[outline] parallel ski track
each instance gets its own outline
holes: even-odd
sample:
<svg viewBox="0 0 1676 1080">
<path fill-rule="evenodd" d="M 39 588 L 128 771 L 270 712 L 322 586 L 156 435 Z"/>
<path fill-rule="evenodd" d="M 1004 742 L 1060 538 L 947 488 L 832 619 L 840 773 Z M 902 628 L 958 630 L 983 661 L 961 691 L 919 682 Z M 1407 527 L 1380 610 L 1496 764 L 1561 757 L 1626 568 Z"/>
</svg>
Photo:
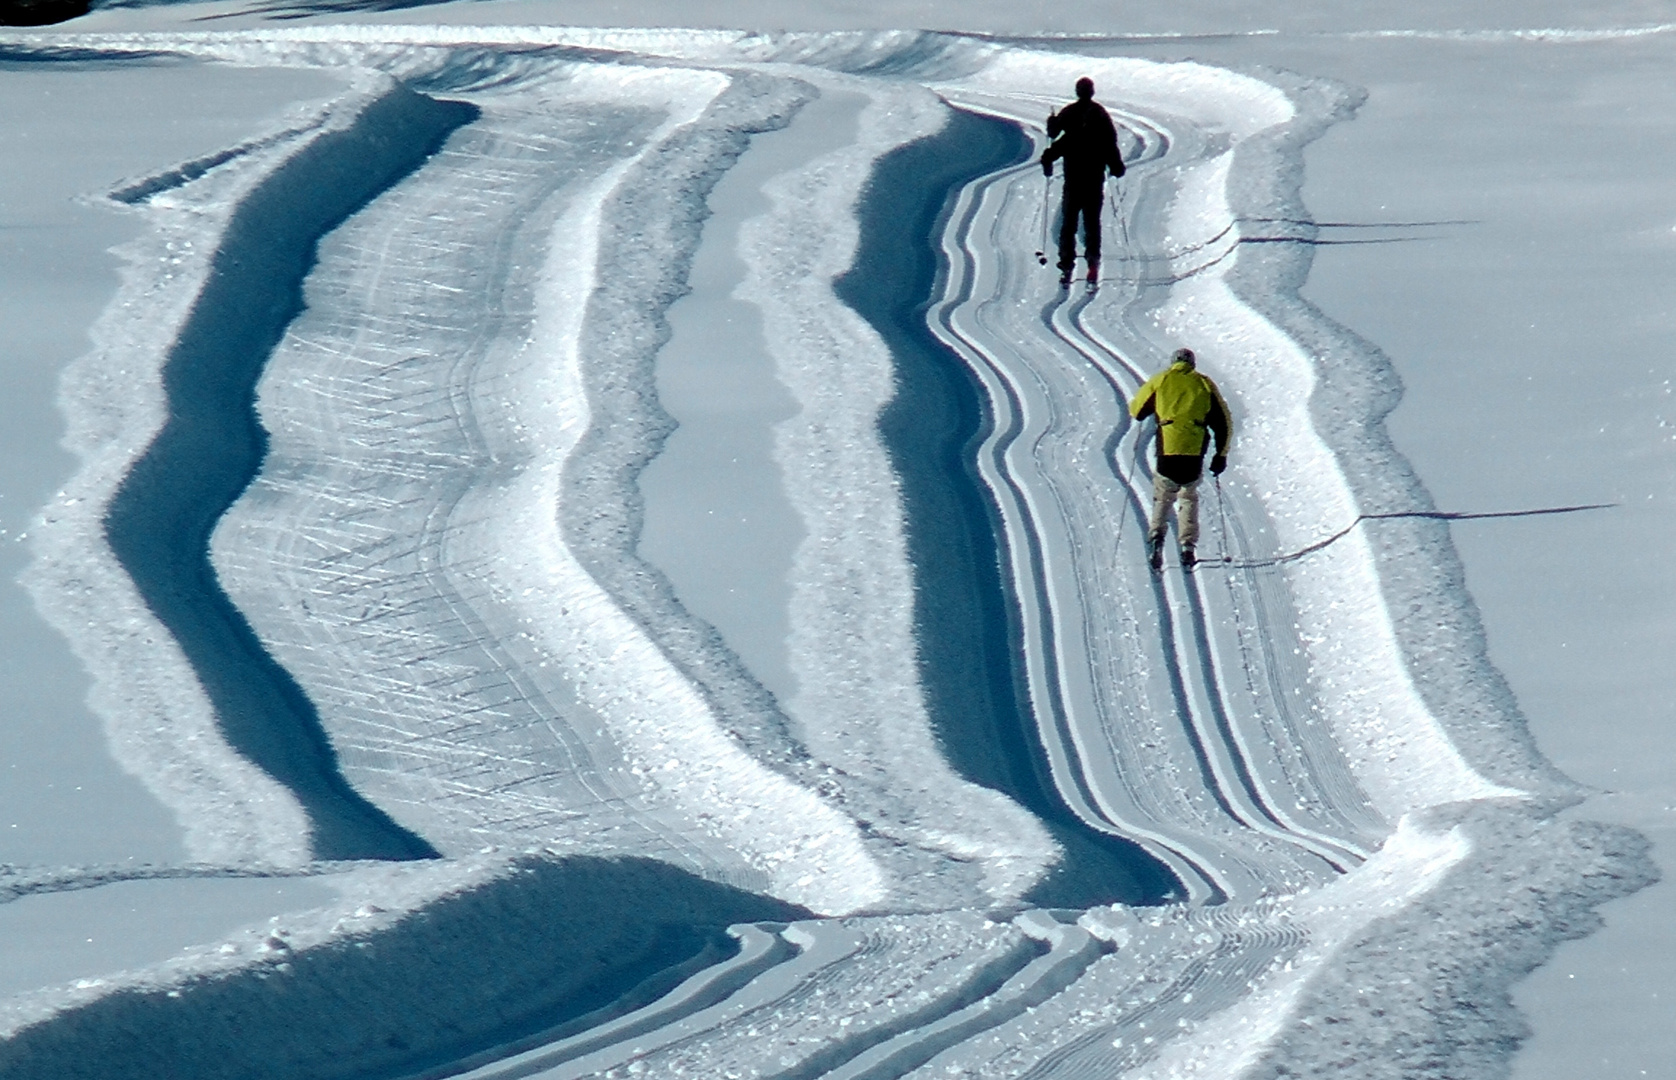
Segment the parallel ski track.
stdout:
<svg viewBox="0 0 1676 1080">
<path fill-rule="evenodd" d="M 574 1023 L 420 1074 L 492 1080 L 626 1076 L 871 1080 L 955 1075 L 1058 1079 L 1117 1076 L 1147 1061 L 1176 1033 L 1216 1013 L 1305 946 L 1306 933 L 1263 899 L 1328 880 L 1366 860 L 1382 826 L 1312 712 L 1305 665 L 1293 643 L 1286 571 L 1252 557 L 1267 529 L 1260 498 L 1239 484 L 1206 488 L 1204 548 L 1220 547 L 1197 572 L 1149 573 L 1141 556 L 1151 476 L 1124 403 L 1168 351 L 1138 318 L 1178 280 L 1226 261 L 1239 247 L 1238 225 L 1180 243 L 1163 234 L 1173 166 L 1213 152 L 1211 140 L 1181 118 L 1120 113 L 1133 169 L 1110 233 L 1103 290 L 1062 298 L 1028 254 L 1044 225 L 1039 172 L 1029 164 L 974 181 L 960 192 L 941 242 L 949 271 L 927 323 L 985 387 L 992 419 L 976 463 L 996 502 L 1020 623 L 1027 684 L 1055 785 L 1087 827 L 1138 842 L 1177 874 L 1194 906 L 1162 913 L 1119 940 L 1037 911 L 996 923 L 973 911 L 734 927 L 738 954 L 691 976 L 652 1003 L 578 1031 Z M 713 857 L 614 783 L 609 749 L 590 741 L 588 715 L 535 678 L 473 604 L 471 562 L 448 562 L 439 538 L 460 504 L 457 491 L 409 505 L 415 541 L 361 522 L 329 543 L 298 530 L 251 561 L 321 574 L 314 596 L 334 596 L 346 580 L 380 587 L 393 628 L 365 626 L 368 611 L 339 613 L 383 667 L 338 682 L 347 709 L 391 693 L 427 716 L 429 745 L 402 744 L 409 761 L 429 756 L 441 791 L 466 797 L 482 767 L 448 741 L 454 729 L 528 712 L 580 718 L 534 723 L 544 753 L 516 759 L 528 779 L 569 785 L 570 801 L 523 795 L 514 812 L 540 820 L 609 812 L 669 859 L 703 866 Z M 464 188 L 459 181 L 411 191 L 413 235 L 342 233 L 345 282 L 377 278 L 363 267 L 429 265 L 433 287 L 504 292 L 516 238 L 505 223 L 553 197 L 558 185 L 518 124 L 497 127 L 493 113 L 432 165 L 432 175 L 479 177 L 480 197 L 443 234 L 427 212 Z M 436 397 L 470 393 L 466 360 L 392 361 L 375 389 L 335 370 L 321 392 L 336 411 L 407 412 L 437 427 Z M 397 655 L 449 619 L 490 659 L 473 666 L 438 648 L 420 670 Z M 317 503 L 378 503 L 392 476 L 423 484 L 427 472 L 394 453 L 354 501 L 283 478 Z M 445 256 L 493 235 L 495 275 L 452 286 L 462 269 Z M 1033 129 L 1025 100 L 982 106 Z M 474 428 L 457 432 L 464 451 L 487 457 L 488 439 Z M 466 327 L 456 334 L 479 351 L 495 328 Z M 492 685 L 471 675 L 478 669 L 505 673 Z M 472 409 L 454 404 L 445 416 L 472 418 Z M 593 106 L 569 120 L 596 125 Z M 485 299 L 488 321 L 510 317 Z M 400 342 L 373 341 L 393 357 Z M 325 327 L 365 337 L 362 327 Z"/>
<path fill-rule="evenodd" d="M 1117 1075 L 1151 1058 L 1176 1033 L 1211 1016 L 1305 946 L 1306 934 L 1282 916 L 1222 906 L 1184 910 L 1153 925 L 1140 924 L 1121 945 L 1037 911 L 998 926 L 971 914 L 963 922 L 946 916 L 886 917 L 733 928 L 742 945 L 736 957 L 696 974 L 658 1001 L 585 1031 L 546 1042 L 539 1036 L 407 1080 L 460 1076 L 473 1080 L 580 1080 L 585 1077 L 754 1075 L 769 1080 L 894 1080 L 905 1076 L 1088 1077 Z M 765 1047 L 778 1048 L 771 1068 L 763 1068 Z"/>
<path fill-rule="evenodd" d="M 1030 165 L 978 181 L 963 192 L 943 243 L 950 268 L 945 299 L 931 311 L 931 329 L 969 363 L 989 394 L 994 422 L 978 464 L 1000 507 L 1021 620 L 1030 690 L 1055 780 L 1073 808 L 1089 826 L 1137 840 L 1173 867 L 1196 902 L 1252 898 L 1282 887 L 1324 880 L 1363 861 L 1379 828 L 1329 742 L 1308 732 L 1308 712 L 1289 701 L 1304 681 L 1280 661 L 1289 626 L 1283 579 L 1239 576 L 1213 565 L 1196 574 L 1148 575 L 1141 554 L 1150 489 L 1143 446 L 1131 445 L 1132 465 L 1119 456 L 1131 431 L 1124 403 L 1159 361 L 1138 356 L 1162 351 L 1126 319 L 1175 279 L 1184 256 L 1189 274 L 1225 259 L 1238 237 L 1232 228 L 1202 244 L 1172 245 L 1151 221 L 1168 201 L 1169 166 L 1202 152 L 1206 141 L 1184 121 L 1124 115 L 1119 118 L 1140 151 L 1130 150 L 1121 227 L 1108 227 L 1107 283 L 1098 293 L 1054 297 L 1049 273 L 1024 264 L 1019 252 L 1042 234 L 1040 177 Z M 1207 536 L 1220 525 L 1243 550 L 1261 522 L 1261 506 L 1236 500 L 1231 515 L 1210 489 L 1204 501 Z M 1165 789 L 1173 784 L 1189 787 L 1187 814 Z M 1035 325 L 1018 314 L 1045 293 Z M 1211 593 L 1212 570 L 1225 574 L 1225 597 Z M 1140 690 L 1140 702 L 1117 700 Z M 1161 730 L 1172 713 L 1176 730 Z"/>
<path fill-rule="evenodd" d="M 1105 290 L 1062 300 L 1028 254 L 1043 222 L 1039 173 L 1030 165 L 977 180 L 961 192 L 941 243 L 948 263 L 944 295 L 930 310 L 929 327 L 969 364 L 989 396 L 993 425 L 979 449 L 978 469 L 996 497 L 1022 628 L 1027 681 L 1054 779 L 1066 802 L 1091 829 L 1137 841 L 1171 867 L 1197 905 L 1254 900 L 1327 880 L 1365 858 L 1372 829 L 1348 771 L 1304 731 L 1310 713 L 1287 693 L 1306 683 L 1287 654 L 1288 608 L 1283 573 L 1208 566 L 1198 574 L 1150 575 L 1140 555 L 1149 480 L 1123 404 L 1157 360 L 1128 315 L 1174 274 L 1184 250 L 1194 266 L 1225 259 L 1230 238 L 1151 255 L 1151 215 L 1168 199 L 1168 166 L 1203 143 L 1183 125 L 1125 115 L 1136 179 L 1125 183 L 1129 231 L 1112 228 Z M 1214 908 L 1145 933 L 1135 949 L 1118 948 L 1075 926 L 1043 931 L 1040 914 L 994 925 L 971 913 L 735 928 L 741 951 L 643 1008 L 576 1033 L 531 1037 L 430 1074 L 501 1080 L 640 1074 L 671 1077 L 728 1075 L 733 1065 L 781 1080 L 887 1080 L 977 1061 L 1032 1077 L 1112 1075 L 1155 1053 L 1152 1037 L 1207 1017 L 1302 944 L 1303 933 L 1276 920 L 1229 921 Z M 1236 546 L 1242 563 L 1263 522 L 1257 501 L 1236 496 L 1221 532 L 1221 505 L 1206 498 L 1206 532 Z M 1060 1038 L 1029 1037 L 1050 1015 L 1065 1017 Z M 764 1038 L 784 1048 L 770 1071 L 761 1071 Z M 1163 275 L 1125 273 L 1162 263 Z"/>
<path fill-rule="evenodd" d="M 1123 947 L 1037 912 L 997 925 L 972 912 L 734 928 L 741 950 L 645 1007 L 588 1028 L 531 1036 L 424 1075 L 499 1080 L 532 1077 L 761 1075 L 779 1080 L 889 1080 L 914 1074 L 1078 1077 L 1115 1075 L 1146 1060 L 1176 1031 L 1214 1013 L 1302 946 L 1304 934 L 1281 919 L 1255 917 L 1243 903 L 1326 881 L 1363 860 L 1378 826 L 1330 743 L 1308 737 L 1310 709 L 1289 691 L 1307 685 L 1300 660 L 1287 654 L 1290 618 L 1283 571 L 1208 566 L 1196 574 L 1150 574 L 1141 555 L 1150 480 L 1124 404 L 1159 358 L 1131 317 L 1178 273 L 1226 259 L 1230 236 L 1171 249 L 1153 220 L 1169 197 L 1169 166 L 1201 149 L 1205 140 L 1179 122 L 1124 116 L 1135 178 L 1125 182 L 1126 228 L 1111 228 L 1104 290 L 1062 299 L 1029 254 L 1042 228 L 1041 180 L 1033 164 L 980 179 L 961 191 L 941 242 L 948 266 L 943 294 L 928 312 L 929 328 L 968 364 L 987 392 L 992 421 L 976 462 L 1000 509 L 1005 563 L 1015 589 L 1030 696 L 1053 777 L 1066 802 L 1089 828 L 1138 842 L 1170 867 L 1200 910 L 1143 930 Z M 1206 492 L 1205 533 L 1246 558 L 1264 526 L 1260 502 L 1237 492 L 1226 509 Z"/>
<path fill-rule="evenodd" d="M 1210 780 L 1218 806 L 1245 828 L 1309 849 L 1340 873 L 1364 859 L 1366 854 L 1291 820 L 1279 808 L 1278 797 L 1258 781 L 1251 765 L 1257 752 L 1229 716 L 1232 711 L 1223 691 L 1220 658 L 1211 644 L 1202 581 L 1196 574 L 1170 574 L 1154 576 L 1149 585 L 1156 596 L 1160 635 L 1173 654 L 1169 678 L 1175 706 L 1186 722 L 1200 772 Z M 1086 333 L 1080 318 L 1092 300 L 1091 296 L 1055 309 L 1050 321 L 1055 334 L 1102 371 L 1119 395 L 1133 395 L 1147 375 L 1117 351 L 1103 348 Z M 1138 467 L 1130 471 L 1128 499 L 1140 527 L 1150 503 L 1145 491 L 1151 479 Z"/>
<path fill-rule="evenodd" d="M 1313 725 L 1312 703 L 1296 701 L 1307 684 L 1307 669 L 1295 642 L 1284 656 L 1291 615 L 1283 574 L 1258 575 L 1242 565 L 1250 548 L 1248 516 L 1261 514 L 1261 507 L 1248 498 L 1238 512 L 1228 513 L 1220 483 L 1211 482 L 1202 495 L 1202 532 L 1221 546 L 1221 560 L 1213 550 L 1195 572 L 1164 575 L 1154 581 L 1167 595 L 1160 611 L 1183 671 L 1190 666 L 1196 678 L 1191 706 L 1196 724 L 1213 723 L 1216 737 L 1207 742 L 1230 751 L 1219 759 L 1219 783 L 1227 790 L 1237 781 L 1246 812 L 1255 811 L 1262 819 L 1246 821 L 1251 827 L 1304 845 L 1342 873 L 1365 860 L 1381 828 L 1333 743 L 1307 737 L 1303 729 Z M 1076 333 L 1121 367 L 1115 381 L 1132 394 L 1147 376 L 1085 323 L 1086 303 L 1068 317 Z M 1146 444 L 1136 439 L 1127 478 L 1139 522 L 1150 505 L 1150 475 L 1145 473 Z M 1138 549 L 1145 533 L 1139 527 L 1132 535 Z M 1181 607 L 1185 617 L 1171 615 Z"/>
<path fill-rule="evenodd" d="M 1265 748 L 1237 719 L 1236 707 L 1224 685 L 1229 679 L 1228 656 L 1213 646 L 1210 627 L 1219 621 L 1209 609 L 1206 578 L 1195 572 L 1155 576 L 1151 583 L 1158 596 L 1161 631 L 1176 655 L 1173 681 L 1178 708 L 1189 719 L 1202 766 L 1212 774 L 1221 805 L 1249 829 L 1307 848 L 1341 873 L 1366 860 L 1367 849 L 1304 823 L 1284 809 L 1284 796 L 1254 770 Z M 1148 375 L 1131 360 L 1089 332 L 1082 319 L 1093 298 L 1089 297 L 1056 309 L 1052 320 L 1055 333 L 1111 379 L 1114 390 L 1127 397 L 1135 392 Z M 1135 467 L 1117 479 L 1126 480 L 1138 527 L 1144 520 L 1150 504 L 1150 475 L 1143 475 L 1144 447 L 1137 445 Z M 1260 622 L 1251 631 L 1268 655 L 1274 655 L 1274 632 Z M 1253 678 L 1253 657 L 1242 653 L 1239 659 L 1246 679 Z M 1214 509 L 1206 504 L 1205 517 Z M 1133 535 L 1144 537 L 1141 527 Z"/>
<path fill-rule="evenodd" d="M 1224 789 L 1235 778 L 1262 820 L 1250 825 L 1272 836 L 1274 827 L 1342 872 L 1361 863 L 1389 828 L 1372 809 L 1334 741 L 1322 735 L 1301 645 L 1293 631 L 1295 613 L 1284 573 L 1253 571 L 1252 535 L 1271 534 L 1261 499 L 1245 484 L 1231 483 L 1226 496 L 1220 479 L 1208 478 L 1201 491 L 1202 561 L 1197 572 L 1163 577 L 1168 602 L 1160 605 L 1161 616 L 1170 621 L 1180 671 L 1195 673 L 1197 724 L 1209 714 L 1234 776 L 1220 779 Z M 1239 223 L 1231 223 L 1206 242 L 1174 244 L 1153 221 L 1167 194 L 1151 190 L 1145 165 L 1164 156 L 1142 162 L 1137 233 L 1121 259 L 1113 293 L 1056 309 L 1055 332 L 1106 373 L 1126 402 L 1150 373 L 1121 342 L 1138 340 L 1138 315 L 1151 303 L 1161 303 L 1171 281 L 1215 267 L 1237 249 Z M 1133 568 L 1144 555 L 1144 520 L 1152 498 L 1148 448 L 1141 432 L 1128 439 L 1132 426 L 1124 408 L 1110 458 L 1117 478 L 1128 487 L 1136 520 L 1129 551 L 1116 554 Z M 1157 130 L 1142 116 L 1120 118 L 1135 131 Z M 1171 613 L 1184 608 L 1192 640 Z M 1160 261 L 1171 268 L 1161 276 L 1144 269 Z M 1127 468 L 1118 456 L 1123 441 L 1129 441 Z M 1189 141 L 1202 153 L 1205 140 L 1195 133 Z M 1168 135 L 1160 131 L 1159 144 L 1168 145 Z M 1238 402 L 1238 386 L 1228 388 Z"/>
<path fill-rule="evenodd" d="M 624 776 L 619 750 L 593 733 L 604 726 L 533 660 L 516 655 L 524 635 L 494 623 L 485 555 L 444 549 L 463 518 L 473 479 L 496 466 L 491 444 L 468 403 L 477 371 L 531 302 L 514 266 L 540 266 L 536 245 L 567 194 L 604 167 L 605 156 L 576 153 L 581 136 L 610 125 L 631 139 L 653 123 L 637 110 L 607 111 L 596 103 L 541 102 L 548 130 L 532 136 L 520 113 L 533 105 L 495 100 L 410 182 L 384 196 L 382 216 L 351 219 L 330 238 L 312 280 L 311 309 L 274 352 L 264 393 L 265 422 L 274 433 L 270 466 L 222 522 L 216 568 L 277 655 L 333 717 L 351 778 L 451 851 L 480 846 L 479 828 L 559 835 L 587 809 L 595 822 L 620 818 L 679 866 L 707 865 L 699 844 L 646 809 Z M 364 322 L 350 300 L 377 291 L 388 309 L 413 313 L 412 323 L 457 345 L 439 356 L 414 348 L 412 326 L 394 318 Z M 440 292 L 477 299 L 440 308 L 428 301 Z M 274 594 L 305 597 L 294 608 L 261 602 Z M 322 454 L 301 438 L 343 446 L 347 452 Z M 383 422 L 392 412 L 410 420 L 399 430 Z M 430 815 L 428 803 L 449 804 L 450 815 Z M 406 231 L 378 224 L 393 219 L 416 223 Z M 392 702 L 406 726 L 390 724 Z"/>
<path fill-rule="evenodd" d="M 1073 981 L 1105 948 L 1076 928 L 1049 950 L 1013 926 L 992 924 L 974 914 L 962 920 L 933 915 L 902 919 L 870 918 L 794 924 L 790 927 L 736 928 L 759 973 L 718 1002 L 697 975 L 681 990 L 615 1022 L 627 1034 L 601 1046 L 591 1032 L 465 1073 L 473 1080 L 502 1080 L 535 1075 L 550 1080 L 621 1075 L 707 1078 L 722 1075 L 750 1075 L 777 1080 L 806 1080 L 826 1076 L 877 1077 L 901 1075 L 960 1039 L 1004 1022 Z M 765 1047 L 777 1048 L 772 1067 L 765 1068 Z M 779 946 L 759 938 L 772 933 Z"/>
</svg>

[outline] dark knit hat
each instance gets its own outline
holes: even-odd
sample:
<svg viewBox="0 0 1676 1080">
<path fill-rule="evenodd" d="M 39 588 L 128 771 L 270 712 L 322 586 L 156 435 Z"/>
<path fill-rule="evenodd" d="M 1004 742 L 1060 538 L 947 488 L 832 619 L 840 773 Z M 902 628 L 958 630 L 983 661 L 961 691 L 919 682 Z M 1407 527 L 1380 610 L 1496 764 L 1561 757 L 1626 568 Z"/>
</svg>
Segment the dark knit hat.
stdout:
<svg viewBox="0 0 1676 1080">
<path fill-rule="evenodd" d="M 1084 100 L 1091 99 L 1094 93 L 1094 84 L 1092 79 L 1086 76 L 1078 79 L 1075 85 L 1075 89 L 1077 97 Z"/>
<path fill-rule="evenodd" d="M 1195 365 L 1196 359 L 1194 352 L 1190 349 L 1186 348 L 1179 348 L 1174 351 L 1171 359 L 1173 363 L 1184 363 L 1191 367 Z"/>
</svg>

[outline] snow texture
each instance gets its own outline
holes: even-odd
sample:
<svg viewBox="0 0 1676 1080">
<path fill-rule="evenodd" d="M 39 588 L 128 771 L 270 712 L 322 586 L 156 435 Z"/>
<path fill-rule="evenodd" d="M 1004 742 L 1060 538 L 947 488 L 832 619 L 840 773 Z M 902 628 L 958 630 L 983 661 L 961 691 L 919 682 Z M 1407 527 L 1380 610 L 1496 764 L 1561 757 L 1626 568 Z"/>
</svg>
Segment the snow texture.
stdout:
<svg viewBox="0 0 1676 1080">
<path fill-rule="evenodd" d="M 181 1074 L 892 1077 L 1493 1076 L 1523 1031 L 1507 990 L 1610 900 L 1652 880 L 1643 840 L 1627 829 L 1556 819 L 1576 789 L 1541 758 L 1494 666 L 1442 522 L 1417 516 L 1434 505 L 1382 430 L 1395 395 L 1387 358 L 1300 299 L 1315 227 L 1300 199 L 1304 147 L 1357 106 L 1353 89 L 1303 77 L 929 33 L 748 33 L 309 23 L 286 29 L 74 35 L 79 48 L 351 71 L 343 96 L 226 150 L 120 186 L 150 232 L 125 250 L 124 283 L 60 394 L 81 471 L 34 527 L 30 590 L 90 670 L 115 754 L 181 818 L 198 872 L 319 872 L 345 899 L 152 968 L 8 1001 L 0 1064 L 7 1076 L 95 1076 L 153 1061 Z M 1176 874 L 1186 901 L 1149 909 L 1023 910 L 1021 899 L 1063 853 L 1018 801 L 960 777 L 941 755 L 921 686 L 905 508 L 877 424 L 897 385 L 884 338 L 838 298 L 881 157 L 943 131 L 955 106 L 1044 138 L 1038 122 L 1076 76 L 1092 73 L 1119 121 L 1132 172 L 1116 196 L 1102 289 L 1055 296 L 1029 254 L 1048 223 L 1034 164 L 1001 170 L 951 193 L 925 331 L 986 395 L 973 468 L 991 498 L 1033 735 L 1060 798 L 1089 833 L 1133 841 Z M 111 501 L 166 422 L 165 368 L 222 258 L 259 251 L 234 223 L 313 144 L 389 114 L 459 107 L 474 110 L 433 155 L 324 237 L 255 393 L 267 456 L 208 544 L 216 582 L 313 707 L 347 788 L 444 858 L 387 864 L 311 864 L 331 809 L 309 785 L 251 765 L 208 691 L 218 675 L 179 646 L 103 541 Z M 635 481 L 671 427 L 656 398 L 656 364 L 720 174 L 821 95 L 855 96 L 855 137 L 765 183 L 766 211 L 737 225 L 746 275 L 735 296 L 758 307 L 775 372 L 799 409 L 774 427 L 774 456 L 804 533 L 790 559 L 787 656 L 797 691 L 778 701 L 636 549 L 643 508 Z M 1192 345 L 1233 403 L 1239 471 L 1206 495 L 1206 563 L 1151 575 L 1140 554 L 1151 477 L 1124 401 L 1178 342 Z M 51 35 L 7 35 L 8 49 L 52 49 Z M 49 891 L 79 879 L 45 875 L 15 890 Z"/>
</svg>

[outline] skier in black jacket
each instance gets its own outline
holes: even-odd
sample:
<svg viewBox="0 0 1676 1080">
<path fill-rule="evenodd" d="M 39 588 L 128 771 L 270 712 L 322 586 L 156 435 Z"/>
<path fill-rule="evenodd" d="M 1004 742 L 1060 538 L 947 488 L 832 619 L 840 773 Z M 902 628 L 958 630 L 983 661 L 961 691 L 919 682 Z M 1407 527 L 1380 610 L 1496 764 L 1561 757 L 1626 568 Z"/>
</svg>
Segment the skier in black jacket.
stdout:
<svg viewBox="0 0 1676 1080">
<path fill-rule="evenodd" d="M 1106 174 L 1121 178 L 1125 170 L 1112 121 L 1106 110 L 1093 100 L 1094 83 L 1085 76 L 1076 82 L 1077 100 L 1047 119 L 1047 132 L 1052 142 L 1040 160 L 1045 174 L 1052 177 L 1054 160 L 1064 160 L 1063 219 L 1060 235 L 1059 262 L 1062 284 L 1070 284 L 1075 264 L 1075 244 L 1079 215 L 1083 226 L 1088 283 L 1097 284 L 1101 245 L 1100 219 Z"/>
</svg>

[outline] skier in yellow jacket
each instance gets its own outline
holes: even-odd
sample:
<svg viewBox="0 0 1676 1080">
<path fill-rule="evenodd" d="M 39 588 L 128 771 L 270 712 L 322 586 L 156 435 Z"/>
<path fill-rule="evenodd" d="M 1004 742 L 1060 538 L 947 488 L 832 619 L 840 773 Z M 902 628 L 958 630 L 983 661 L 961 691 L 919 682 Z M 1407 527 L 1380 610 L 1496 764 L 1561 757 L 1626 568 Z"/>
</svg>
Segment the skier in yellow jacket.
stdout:
<svg viewBox="0 0 1676 1080">
<path fill-rule="evenodd" d="M 1182 565 L 1190 569 L 1195 565 L 1198 534 L 1198 485 L 1211 435 L 1215 435 L 1215 450 L 1209 467 L 1213 475 L 1220 475 L 1226 467 L 1232 431 L 1229 409 L 1213 380 L 1197 371 L 1195 355 L 1189 348 L 1176 349 L 1169 367 L 1145 382 L 1129 405 L 1131 415 L 1137 422 L 1153 416 L 1157 421 L 1154 496 L 1149 535 L 1149 560 L 1154 570 L 1162 567 L 1163 544 L 1169 513 L 1175 507 Z"/>
</svg>

